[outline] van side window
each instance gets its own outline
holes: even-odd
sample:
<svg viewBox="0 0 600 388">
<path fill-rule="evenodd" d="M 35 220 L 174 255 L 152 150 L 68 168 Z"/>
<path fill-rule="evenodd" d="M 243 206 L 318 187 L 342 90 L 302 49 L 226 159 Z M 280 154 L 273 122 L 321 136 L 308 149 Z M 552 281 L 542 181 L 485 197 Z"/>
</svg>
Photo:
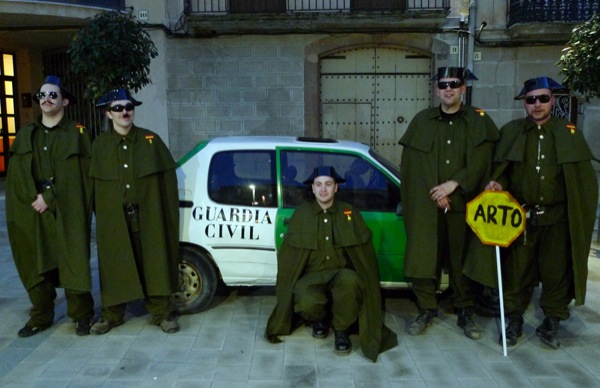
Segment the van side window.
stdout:
<svg viewBox="0 0 600 388">
<path fill-rule="evenodd" d="M 320 165 L 330 165 L 334 167 L 337 173 L 346 179 L 345 183 L 339 185 L 338 189 L 337 198 L 353 204 L 361 211 L 378 211 L 395 212 L 400 201 L 400 186 L 388 177 L 376 166 L 366 159 L 354 154 L 340 153 L 325 151 L 295 151 L 282 151 L 280 155 L 282 178 L 282 189 L 283 207 L 294 208 L 308 199 L 314 198 L 310 186 L 301 183 L 310 176 L 314 168 Z"/>
<path fill-rule="evenodd" d="M 256 151 L 226 151 L 215 153 L 210 163 L 208 175 L 208 193 L 210 198 L 217 203 L 235 205 L 266 207 L 277 207 L 276 174 L 275 169 L 275 151 Z"/>
</svg>

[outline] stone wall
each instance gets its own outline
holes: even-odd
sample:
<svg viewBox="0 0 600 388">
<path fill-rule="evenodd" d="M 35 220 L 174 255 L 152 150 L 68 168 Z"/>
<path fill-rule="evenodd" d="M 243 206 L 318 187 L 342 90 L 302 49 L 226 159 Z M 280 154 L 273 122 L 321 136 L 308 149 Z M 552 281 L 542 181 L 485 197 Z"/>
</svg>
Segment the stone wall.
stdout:
<svg viewBox="0 0 600 388">
<path fill-rule="evenodd" d="M 298 136 L 304 134 L 304 49 L 307 43 L 316 38 L 311 35 L 292 36 L 258 36 L 222 37 L 211 39 L 169 39 L 167 50 L 167 94 L 171 148 L 176 157 L 181 157 L 201 140 L 218 136 L 245 135 L 289 135 Z"/>
<path fill-rule="evenodd" d="M 456 55 L 448 55 L 449 46 L 454 44 L 455 35 L 451 34 L 387 34 L 382 36 L 361 34 L 333 35 L 278 35 L 268 36 L 250 35 L 231 37 L 166 39 L 167 107 L 170 147 L 176 159 L 182 157 L 200 141 L 217 136 L 246 135 L 314 135 L 314 121 L 318 122 L 318 112 L 313 112 L 318 94 L 311 85 L 318 80 L 318 74 L 307 74 L 305 64 L 319 61 L 313 48 L 327 42 L 327 50 L 334 50 L 337 43 L 340 49 L 353 44 L 371 45 L 392 43 L 432 52 L 437 61 L 434 66 L 455 65 Z M 481 61 L 474 61 L 473 70 L 480 80 L 473 82 L 472 104 L 485 109 L 499 126 L 524 115 L 523 102 L 514 100 L 526 79 L 540 75 L 547 75 L 560 82 L 563 78 L 555 65 L 563 46 L 532 46 L 510 47 L 476 46 L 475 51 L 481 52 Z M 600 136 L 596 135 L 598 100 L 585 104 L 578 124 L 592 145 L 596 155 L 600 155 Z M 310 73 L 318 73 L 318 66 L 311 66 Z"/>
</svg>

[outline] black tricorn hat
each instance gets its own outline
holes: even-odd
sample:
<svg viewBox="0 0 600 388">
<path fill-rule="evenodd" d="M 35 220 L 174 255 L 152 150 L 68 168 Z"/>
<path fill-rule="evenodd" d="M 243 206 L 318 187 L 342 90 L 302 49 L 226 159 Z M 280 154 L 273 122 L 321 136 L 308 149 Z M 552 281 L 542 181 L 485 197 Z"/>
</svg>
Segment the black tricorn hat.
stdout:
<svg viewBox="0 0 600 388">
<path fill-rule="evenodd" d="M 439 67 L 437 73 L 431 79 L 435 81 L 444 78 L 456 78 L 462 80 L 460 81 L 479 80 L 469 69 L 461 67 Z"/>
<path fill-rule="evenodd" d="M 566 87 L 553 80 L 552 78 L 544 76 L 532 78 L 524 82 L 524 86 L 519 94 L 513 99 L 518 100 L 525 98 L 526 94 L 531 91 L 539 89 L 548 89 L 553 92 L 566 89 Z"/>
<path fill-rule="evenodd" d="M 110 90 L 100 97 L 96 105 L 98 107 L 103 107 L 110 104 L 114 101 L 127 100 L 131 101 L 136 107 L 142 104 L 142 102 L 138 101 L 133 98 L 128 90 L 123 88 L 116 89 Z"/>
<path fill-rule="evenodd" d="M 77 98 L 64 87 L 60 78 L 53 75 L 49 75 L 43 80 L 42 86 L 46 84 L 50 84 L 58 86 L 64 99 L 68 99 L 70 104 L 72 105 L 77 103 Z M 39 100 L 37 96 L 37 93 L 33 93 L 32 99 L 37 103 L 39 103 Z"/>
<path fill-rule="evenodd" d="M 331 177 L 338 183 L 344 183 L 347 181 L 339 175 L 332 166 L 319 166 L 314 169 L 312 173 L 303 183 L 306 184 L 312 184 L 315 178 L 322 176 L 327 176 Z"/>
</svg>

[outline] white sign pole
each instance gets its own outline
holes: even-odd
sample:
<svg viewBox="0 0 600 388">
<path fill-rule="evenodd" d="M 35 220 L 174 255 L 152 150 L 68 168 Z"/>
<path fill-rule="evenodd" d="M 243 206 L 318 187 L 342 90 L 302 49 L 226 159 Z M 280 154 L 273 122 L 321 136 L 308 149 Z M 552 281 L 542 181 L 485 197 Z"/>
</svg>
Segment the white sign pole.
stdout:
<svg viewBox="0 0 600 388">
<path fill-rule="evenodd" d="M 501 328 L 502 340 L 503 350 L 503 354 L 506 358 L 507 354 L 506 336 L 505 325 L 504 305 L 503 300 L 503 293 L 502 278 L 500 256 L 500 247 L 496 246 L 496 254 L 497 270 L 498 280 L 499 300 L 500 306 Z"/>
<path fill-rule="evenodd" d="M 503 295 L 501 266 L 500 257 L 500 246 L 507 247 L 525 230 L 525 221 L 526 217 L 525 212 L 521 205 L 507 192 L 503 191 L 496 192 L 492 190 L 486 190 L 478 195 L 476 198 L 467 203 L 466 214 L 466 221 L 477 235 L 483 244 L 496 246 L 496 256 L 500 309 L 503 352 L 504 356 L 507 356 L 507 352 Z M 502 210 L 502 222 L 498 223 L 496 220 L 498 209 Z M 507 212 L 512 208 L 510 216 Z"/>
</svg>

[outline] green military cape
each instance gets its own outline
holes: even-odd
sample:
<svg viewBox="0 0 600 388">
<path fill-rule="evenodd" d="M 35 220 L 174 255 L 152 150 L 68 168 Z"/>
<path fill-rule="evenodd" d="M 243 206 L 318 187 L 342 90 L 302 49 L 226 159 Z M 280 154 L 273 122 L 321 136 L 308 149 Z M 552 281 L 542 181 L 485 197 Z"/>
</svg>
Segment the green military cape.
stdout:
<svg viewBox="0 0 600 388">
<path fill-rule="evenodd" d="M 144 277 L 147 289 L 147 296 L 166 296 L 175 292 L 178 282 L 178 251 L 179 217 L 177 180 L 175 172 L 176 165 L 168 149 L 158 135 L 148 130 L 133 126 L 131 130 L 135 143 L 134 152 L 135 185 L 138 196 L 140 232 L 144 267 L 144 273 L 139 275 Z M 102 300 L 105 306 L 110 306 L 145 297 L 139 278 L 122 203 L 122 195 L 117 164 L 119 159 L 117 154 L 120 137 L 110 133 L 103 133 L 94 141 L 90 171 L 90 175 L 94 180 L 99 270 Z"/>
<path fill-rule="evenodd" d="M 581 305 L 585 304 L 586 286 L 588 274 L 588 258 L 594 226 L 598 197 L 598 184 L 596 174 L 591 163 L 593 155 L 582 133 L 565 119 L 561 118 L 552 118 L 546 126 L 555 136 L 556 151 L 558 163 L 562 164 L 567 192 L 567 206 L 570 236 L 570 244 L 573 267 L 574 279 L 575 305 Z M 501 128 L 501 138 L 498 143 L 493 162 L 499 163 L 492 177 L 495 181 L 502 175 L 511 162 L 520 162 L 524 160 L 525 146 L 525 129 L 531 125 L 531 121 L 526 118 L 512 121 Z M 490 280 L 496 273 L 494 264 L 494 273 L 487 275 Z M 491 263 L 492 258 L 488 254 L 486 262 Z M 480 269 L 490 266 L 483 264 Z"/>
<path fill-rule="evenodd" d="M 363 302 L 360 307 L 358 320 L 361 349 L 368 359 L 376 361 L 379 354 L 397 345 L 396 335 L 383 324 L 383 318 L 378 264 L 371 238 L 371 233 L 358 210 L 348 203 L 336 201 L 333 229 L 335 248 L 345 248 L 359 277 L 363 291 Z M 303 272 L 311 250 L 317 250 L 317 240 L 318 220 L 314 215 L 312 201 L 299 206 L 291 218 L 282 244 L 278 251 L 278 269 L 276 287 L 277 303 L 268 321 L 265 335 L 270 342 L 280 342 L 277 336 L 290 334 L 297 326 L 298 320 L 294 320 L 293 293 L 294 285 Z M 351 211 L 349 217 L 343 212 Z"/>
<path fill-rule="evenodd" d="M 64 117 L 53 131 L 57 131 L 55 140 L 51 148 L 51 158 L 54 170 L 55 186 L 43 194 L 47 202 L 53 206 L 41 214 L 35 211 L 31 205 L 37 197 L 36 183 L 32 175 L 33 151 L 33 138 L 34 130 L 42 130 L 41 119 L 20 129 L 10 150 L 10 159 L 7 174 L 6 211 L 8 232 L 14 260 L 23 285 L 28 290 L 44 279 L 40 275 L 50 270 L 58 269 L 60 287 L 80 291 L 91 291 L 90 246 L 90 236 L 92 181 L 87 177 L 91 153 L 91 139 L 86 128 Z"/>
<path fill-rule="evenodd" d="M 412 278 L 437 278 L 436 267 L 438 254 L 437 233 L 438 210 L 436 204 L 430 197 L 429 191 L 435 186 L 441 183 L 438 177 L 438 151 L 436 141 L 437 135 L 435 129 L 437 125 L 436 121 L 441 120 L 439 107 L 419 111 L 398 143 L 404 146 L 401 161 L 401 173 L 402 183 L 401 187 L 402 205 L 407 237 L 404 268 L 405 276 Z M 453 195 L 464 195 L 465 203 L 472 199 L 482 191 L 489 179 L 492 163 L 493 147 L 499 136 L 498 130 L 492 119 L 481 110 L 470 106 L 462 106 L 467 133 L 466 166 L 454 178 L 460 185 Z M 473 240 L 475 235 L 470 232 L 467 240 Z M 454 209 L 450 211 L 464 211 L 464 209 Z"/>
</svg>

